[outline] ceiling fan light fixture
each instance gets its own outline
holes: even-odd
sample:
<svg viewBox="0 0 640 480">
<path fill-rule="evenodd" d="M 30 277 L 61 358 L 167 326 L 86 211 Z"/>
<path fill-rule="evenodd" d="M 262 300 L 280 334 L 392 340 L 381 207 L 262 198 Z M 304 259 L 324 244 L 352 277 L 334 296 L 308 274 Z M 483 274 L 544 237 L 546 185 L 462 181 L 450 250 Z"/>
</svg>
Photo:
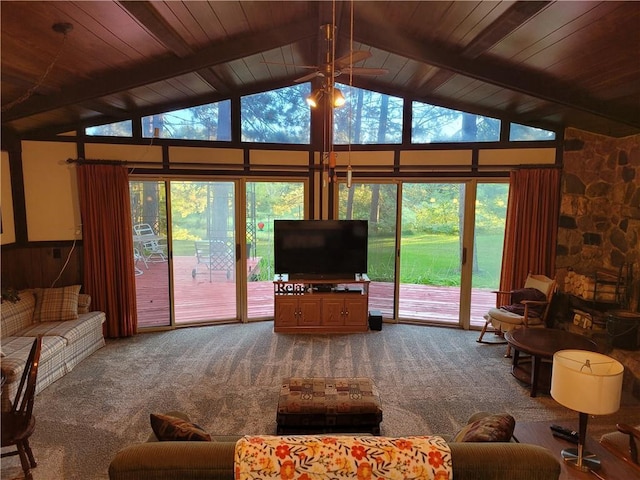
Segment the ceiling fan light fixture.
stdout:
<svg viewBox="0 0 640 480">
<path fill-rule="evenodd" d="M 313 108 L 317 107 L 324 91 L 318 89 L 313 91 L 312 91 L 310 95 L 306 98 L 306 101 L 309 106 Z"/>
<path fill-rule="evenodd" d="M 333 87 L 333 106 L 335 107 L 339 107 L 343 106 L 346 102 L 346 100 L 344 96 L 341 91 L 337 88 Z"/>
</svg>

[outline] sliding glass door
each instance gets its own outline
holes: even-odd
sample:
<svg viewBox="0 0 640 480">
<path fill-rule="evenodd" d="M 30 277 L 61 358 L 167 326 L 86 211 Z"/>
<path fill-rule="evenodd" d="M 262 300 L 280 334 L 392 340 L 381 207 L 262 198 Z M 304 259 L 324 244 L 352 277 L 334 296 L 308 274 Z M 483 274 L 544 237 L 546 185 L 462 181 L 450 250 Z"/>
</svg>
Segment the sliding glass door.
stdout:
<svg viewBox="0 0 640 480">
<path fill-rule="evenodd" d="M 460 324 L 460 300 L 464 207 L 465 183 L 403 183 L 402 188 L 400 248 L 400 284 L 398 300 L 398 318 L 433 323 Z"/>
<path fill-rule="evenodd" d="M 273 318 L 273 219 L 301 219 L 305 217 L 304 199 L 306 182 L 302 181 L 232 181 L 150 180 L 129 182 L 134 232 L 134 251 L 132 256 L 135 263 L 139 328 L 158 328 L 185 325 L 266 319 Z"/>
<path fill-rule="evenodd" d="M 476 190 L 474 234 L 472 265 L 472 277 L 470 323 L 471 327 L 482 327 L 485 323 L 484 315 L 492 307 L 496 306 L 496 296 L 494 292 L 499 290 L 505 226 L 509 187 L 509 183 L 492 183 L 478 182 Z"/>
<path fill-rule="evenodd" d="M 350 189 L 340 183 L 339 198 L 339 218 L 369 219 L 369 276 L 371 281 L 369 309 L 380 310 L 385 319 L 392 318 L 408 322 L 478 327 L 484 325 L 483 314 L 495 304 L 495 291 L 499 284 L 508 188 L 508 183 L 470 181 L 457 182 L 355 183 Z"/>
<path fill-rule="evenodd" d="M 239 252 L 236 237 L 235 183 L 231 181 L 175 181 L 170 181 L 171 219 L 171 233 L 173 248 L 173 290 L 175 325 L 238 320 L 236 256 Z"/>
<path fill-rule="evenodd" d="M 247 309 L 248 320 L 255 320 L 268 318 L 272 319 L 274 314 L 274 306 L 273 283 L 274 275 L 273 220 L 278 219 L 286 219 L 297 220 L 305 218 L 304 198 L 305 194 L 305 183 L 300 181 L 285 181 L 275 182 L 271 180 L 246 182 L 246 231 Z"/>
<path fill-rule="evenodd" d="M 346 185 L 342 182 L 339 186 L 339 219 L 368 220 L 369 224 L 368 249 L 368 269 L 367 273 L 371 281 L 369 293 L 369 310 L 378 310 L 386 318 L 394 317 L 396 240 L 396 228 L 398 185 L 394 183 L 389 184 L 373 183 L 354 183 L 350 189 Z"/>
<path fill-rule="evenodd" d="M 135 281 L 136 285 L 138 328 L 161 327 L 168 327 L 171 323 L 170 292 L 170 255 L 168 242 L 167 203 L 166 187 L 164 181 L 130 181 L 131 220 L 133 228 L 133 240 L 134 250 L 132 254 L 136 276 Z"/>
</svg>

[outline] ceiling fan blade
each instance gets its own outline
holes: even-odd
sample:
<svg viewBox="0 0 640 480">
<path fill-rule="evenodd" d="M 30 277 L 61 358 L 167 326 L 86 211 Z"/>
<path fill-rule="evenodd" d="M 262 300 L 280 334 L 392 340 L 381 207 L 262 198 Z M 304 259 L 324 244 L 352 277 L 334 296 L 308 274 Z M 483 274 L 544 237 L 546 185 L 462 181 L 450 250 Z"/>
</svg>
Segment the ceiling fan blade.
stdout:
<svg viewBox="0 0 640 480">
<path fill-rule="evenodd" d="M 371 68 L 355 67 L 346 67 L 341 70 L 341 74 L 347 74 L 351 73 L 354 75 L 374 75 L 372 76 L 383 75 L 389 73 L 388 69 Z"/>
<path fill-rule="evenodd" d="M 315 69 L 319 68 L 317 66 L 307 65 L 302 65 L 286 63 L 278 62 L 263 61 L 260 63 L 271 65 L 275 65 L 289 67 L 298 68 L 311 69 Z"/>
<path fill-rule="evenodd" d="M 371 52 L 359 50 L 360 51 L 354 51 L 350 53 L 336 59 L 334 63 L 336 68 L 339 69 L 365 60 L 372 56 Z"/>
<path fill-rule="evenodd" d="M 305 82 L 313 79 L 318 76 L 322 76 L 322 72 L 316 71 L 311 73 L 310 73 L 294 80 L 294 82 L 299 83 Z"/>
</svg>

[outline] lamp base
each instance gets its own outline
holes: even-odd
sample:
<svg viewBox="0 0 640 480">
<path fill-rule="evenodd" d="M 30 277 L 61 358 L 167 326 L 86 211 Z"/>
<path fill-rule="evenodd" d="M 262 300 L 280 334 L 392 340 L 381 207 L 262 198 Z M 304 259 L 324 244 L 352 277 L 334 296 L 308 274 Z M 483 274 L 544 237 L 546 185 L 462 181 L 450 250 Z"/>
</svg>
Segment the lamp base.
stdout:
<svg viewBox="0 0 640 480">
<path fill-rule="evenodd" d="M 596 471 L 600 469 L 601 465 L 600 459 L 594 453 L 583 451 L 581 465 L 579 465 L 579 457 L 577 448 L 570 448 L 562 450 L 561 455 L 565 462 L 574 468 L 576 468 L 582 471 Z"/>
</svg>

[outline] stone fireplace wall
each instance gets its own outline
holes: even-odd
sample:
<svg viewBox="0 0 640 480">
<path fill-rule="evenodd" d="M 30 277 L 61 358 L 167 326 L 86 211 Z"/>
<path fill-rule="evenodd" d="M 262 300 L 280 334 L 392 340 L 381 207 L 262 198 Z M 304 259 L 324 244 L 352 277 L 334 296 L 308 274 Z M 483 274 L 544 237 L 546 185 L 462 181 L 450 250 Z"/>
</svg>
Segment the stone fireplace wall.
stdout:
<svg viewBox="0 0 640 480">
<path fill-rule="evenodd" d="M 640 135 L 623 138 L 612 138 L 593 134 L 574 129 L 568 129 L 565 134 L 565 143 L 563 159 L 562 194 L 556 260 L 557 278 L 560 289 L 564 291 L 564 280 L 569 272 L 591 276 L 598 270 L 618 271 L 622 264 L 631 263 L 633 270 L 633 279 L 630 291 L 630 310 L 639 310 L 640 282 Z"/>
</svg>

